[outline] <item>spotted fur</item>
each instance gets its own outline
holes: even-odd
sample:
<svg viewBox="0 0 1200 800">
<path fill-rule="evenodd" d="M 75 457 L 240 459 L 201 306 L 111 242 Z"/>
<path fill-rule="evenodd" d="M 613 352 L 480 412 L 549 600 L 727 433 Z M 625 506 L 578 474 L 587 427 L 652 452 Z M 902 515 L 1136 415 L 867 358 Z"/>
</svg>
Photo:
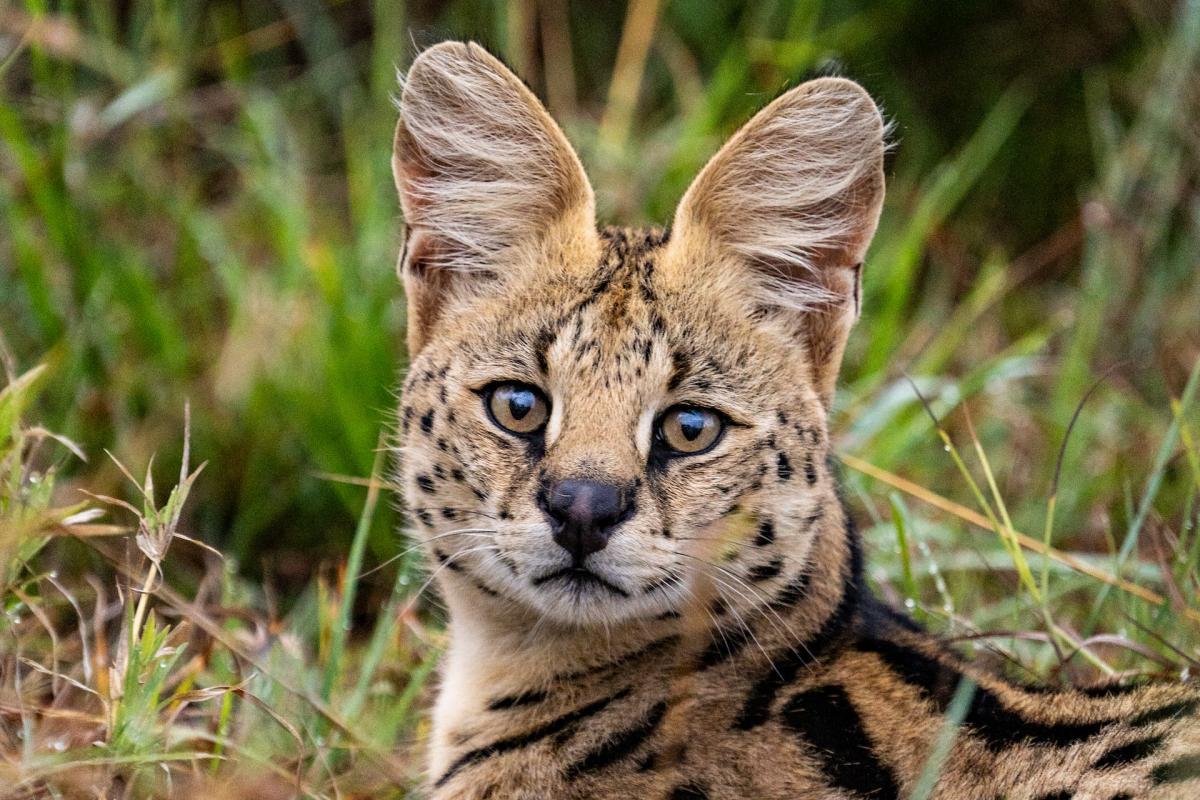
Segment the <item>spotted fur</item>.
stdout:
<svg viewBox="0 0 1200 800">
<path fill-rule="evenodd" d="M 668 230 L 594 229 L 592 192 L 568 141 L 529 91 L 504 66 L 475 45 L 446 43 L 421 54 L 404 82 L 394 164 L 409 233 L 401 268 L 408 292 L 411 363 L 403 393 L 399 481 L 451 617 L 428 759 L 428 790 L 433 798 L 902 798 L 917 787 L 953 703 L 963 711 L 961 726 L 941 764 L 931 798 L 1107 799 L 1200 797 L 1200 692 L 1182 684 L 1053 692 L 1010 685 L 965 663 L 909 619 L 874 600 L 864 585 L 860 541 L 840 500 L 827 431 L 827 414 L 845 341 L 859 311 L 861 263 L 882 203 L 885 126 L 869 97 L 851 81 L 821 78 L 785 93 L 745 126 L 697 177 Z M 554 542 L 537 498 L 550 482 L 569 478 L 605 480 L 629 491 L 633 508 L 604 549 L 587 556 L 588 579 L 564 574 L 570 559 Z M 700 456 L 666 457 L 653 445 L 655 417 L 676 402 L 717 408 L 731 423 L 717 446 Z M 515 380 L 541 387 L 551 404 L 543 434 L 519 439 L 492 424 L 480 396 L 491 383 Z"/>
</svg>

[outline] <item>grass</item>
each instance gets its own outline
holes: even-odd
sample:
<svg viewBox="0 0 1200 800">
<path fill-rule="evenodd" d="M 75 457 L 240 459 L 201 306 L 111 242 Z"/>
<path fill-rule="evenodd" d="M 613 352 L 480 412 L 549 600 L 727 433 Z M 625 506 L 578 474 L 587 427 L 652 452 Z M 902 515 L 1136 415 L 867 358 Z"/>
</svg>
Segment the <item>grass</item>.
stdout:
<svg viewBox="0 0 1200 800">
<path fill-rule="evenodd" d="M 836 68 L 864 81 L 898 123 L 885 215 L 867 266 L 864 320 L 852 339 L 833 423 L 850 502 L 866 534 L 874 587 L 970 652 L 1019 678 L 1059 682 L 1186 674 L 1200 653 L 1200 324 L 1200 146 L 1193 123 L 1200 111 L 1200 1 L 1029 20 L 1004 11 L 927 15 L 919 3 L 758 3 L 638 0 L 632 3 L 484 2 L 79 3 L 24 0 L 0 11 L 0 509 L 0 784 L 9 797 L 184 795 L 402 797 L 417 774 L 429 680 L 441 642 L 441 625 L 380 474 L 405 321 L 393 270 L 400 226 L 388 168 L 395 69 L 419 45 L 452 35 L 482 38 L 531 79 L 579 145 L 608 221 L 664 221 L 690 178 L 725 135 L 783 84 Z"/>
</svg>

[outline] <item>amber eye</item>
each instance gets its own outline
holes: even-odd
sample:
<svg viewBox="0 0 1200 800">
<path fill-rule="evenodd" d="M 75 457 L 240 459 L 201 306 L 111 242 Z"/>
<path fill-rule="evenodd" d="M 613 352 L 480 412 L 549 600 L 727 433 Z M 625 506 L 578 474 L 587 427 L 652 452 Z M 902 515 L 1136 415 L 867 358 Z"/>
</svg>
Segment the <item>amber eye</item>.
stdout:
<svg viewBox="0 0 1200 800">
<path fill-rule="evenodd" d="M 670 409 L 660 418 L 658 432 L 661 441 L 677 453 L 691 455 L 701 453 L 713 447 L 720 438 L 725 428 L 724 419 L 716 412 L 709 409 L 687 406 L 678 406 Z"/>
<path fill-rule="evenodd" d="M 501 383 L 493 386 L 485 394 L 484 401 L 490 416 L 494 423 L 507 431 L 521 435 L 531 435 L 541 430 L 547 422 L 549 415 L 549 404 L 541 391 L 530 385 L 519 383 Z"/>
</svg>

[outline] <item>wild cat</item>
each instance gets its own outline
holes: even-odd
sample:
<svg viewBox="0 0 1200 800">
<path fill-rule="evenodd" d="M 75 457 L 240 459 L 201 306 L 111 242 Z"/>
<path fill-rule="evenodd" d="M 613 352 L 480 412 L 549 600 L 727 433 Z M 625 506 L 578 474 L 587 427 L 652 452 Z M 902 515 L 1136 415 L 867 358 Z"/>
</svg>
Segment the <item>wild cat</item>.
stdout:
<svg viewBox="0 0 1200 800">
<path fill-rule="evenodd" d="M 1010 685 L 963 662 L 911 620 L 874 599 L 864 584 L 861 548 L 829 463 L 828 413 L 844 348 L 859 311 L 862 261 L 877 224 L 884 192 L 885 124 L 870 97 L 853 81 L 817 79 L 781 94 L 736 133 L 696 177 L 667 229 L 597 229 L 589 180 L 563 133 L 519 79 L 476 44 L 443 43 L 420 54 L 403 84 L 393 166 L 408 229 L 401 269 L 407 293 L 411 366 L 403 393 L 401 461 L 404 497 L 436 573 L 451 619 L 427 762 L 429 795 L 435 798 L 899 798 L 911 795 L 930 759 L 949 704 L 967 677 L 975 686 L 929 796 L 937 798 L 1200 798 L 1200 691 L 1179 685 L 1050 692 Z"/>
</svg>

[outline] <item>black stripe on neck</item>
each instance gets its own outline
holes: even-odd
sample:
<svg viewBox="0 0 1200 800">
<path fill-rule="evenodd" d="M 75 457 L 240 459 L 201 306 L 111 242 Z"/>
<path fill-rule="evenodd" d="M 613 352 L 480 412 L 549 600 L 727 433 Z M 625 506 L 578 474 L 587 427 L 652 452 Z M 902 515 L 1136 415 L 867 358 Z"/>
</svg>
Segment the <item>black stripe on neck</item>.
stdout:
<svg viewBox="0 0 1200 800">
<path fill-rule="evenodd" d="M 801 668 L 809 666 L 824 656 L 841 641 L 852 625 L 864 590 L 862 584 L 862 554 L 858 535 L 848 515 L 846 515 L 846 538 L 849 550 L 849 557 L 838 603 L 816 633 L 808 641 L 796 644 L 774 659 L 766 671 L 751 688 L 734 726 L 742 730 L 750 730 L 764 723 L 770 715 L 770 708 L 781 689 L 793 681 Z"/>
<path fill-rule="evenodd" d="M 459 757 L 434 784 L 435 789 L 444 785 L 456 774 L 464 768 L 497 755 L 520 749 L 534 744 L 552 735 L 562 732 L 574 724 L 598 713 L 611 704 L 629 695 L 631 689 L 627 688 L 611 696 L 602 698 L 582 707 L 555 718 L 523 734 L 498 740 L 482 747 L 471 750 Z"/>
<path fill-rule="evenodd" d="M 798 694 L 789 700 L 780 712 L 783 723 L 812 747 L 814 756 L 823 764 L 822 772 L 836 788 L 878 800 L 899 800 L 900 791 L 896 778 L 891 769 L 880 760 L 862 724 L 861 716 L 841 686 L 820 686 Z"/>
</svg>

